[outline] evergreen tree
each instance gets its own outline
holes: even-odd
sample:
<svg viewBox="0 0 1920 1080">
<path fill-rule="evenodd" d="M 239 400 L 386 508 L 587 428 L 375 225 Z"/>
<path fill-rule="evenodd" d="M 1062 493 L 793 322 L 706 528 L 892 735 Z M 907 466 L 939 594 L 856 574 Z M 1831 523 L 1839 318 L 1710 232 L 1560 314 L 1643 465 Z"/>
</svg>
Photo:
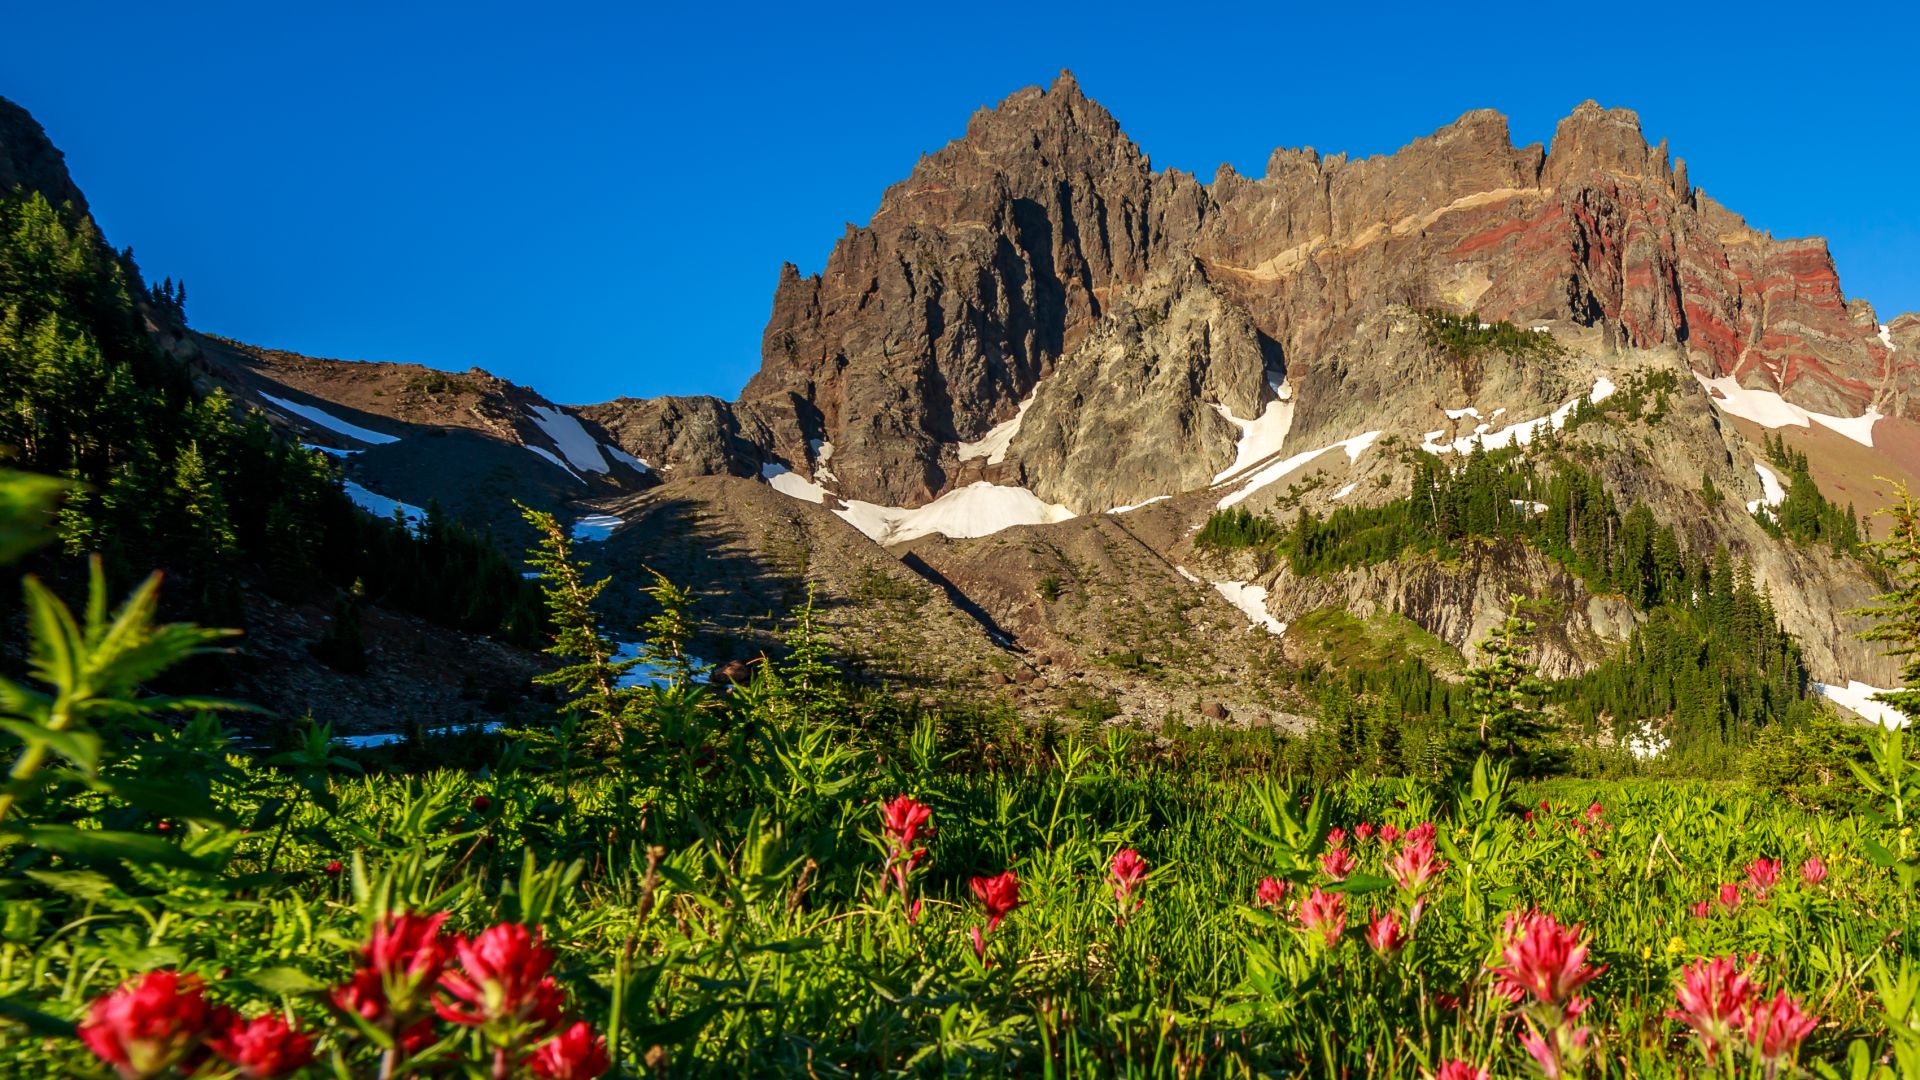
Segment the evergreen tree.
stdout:
<svg viewBox="0 0 1920 1080">
<path fill-rule="evenodd" d="M 1902 659 L 1901 688 L 1882 692 L 1876 697 L 1901 712 L 1911 721 L 1920 716 L 1920 506 L 1904 482 L 1894 484 L 1894 503 L 1882 511 L 1892 523 L 1886 538 L 1873 544 L 1892 586 L 1872 604 L 1852 613 L 1875 619 L 1875 625 L 1860 635 L 1865 640 L 1889 643 L 1888 655 Z"/>
<path fill-rule="evenodd" d="M 622 675 L 638 663 L 638 658 L 619 661 L 614 643 L 602 634 L 593 605 L 610 579 L 587 580 L 588 564 L 573 557 L 571 536 L 552 515 L 517 504 L 539 538 L 527 561 L 541 573 L 541 586 L 552 628 L 552 643 L 545 651 L 568 662 L 562 668 L 534 677 L 537 684 L 558 686 L 574 697 L 568 704 L 587 714 L 594 737 L 604 744 L 619 746 L 625 742 L 633 692 L 620 685 Z"/>
<path fill-rule="evenodd" d="M 1518 774 L 1538 774 L 1549 771 L 1559 758 L 1544 742 L 1557 729 L 1546 717 L 1539 704 L 1545 689 L 1528 658 L 1530 637 L 1536 629 L 1533 623 L 1521 617 L 1521 598 L 1512 596 L 1508 618 L 1490 630 L 1479 644 L 1479 661 L 1467 671 L 1469 733 L 1474 738 L 1463 761 L 1484 753 L 1511 760 Z"/>
</svg>

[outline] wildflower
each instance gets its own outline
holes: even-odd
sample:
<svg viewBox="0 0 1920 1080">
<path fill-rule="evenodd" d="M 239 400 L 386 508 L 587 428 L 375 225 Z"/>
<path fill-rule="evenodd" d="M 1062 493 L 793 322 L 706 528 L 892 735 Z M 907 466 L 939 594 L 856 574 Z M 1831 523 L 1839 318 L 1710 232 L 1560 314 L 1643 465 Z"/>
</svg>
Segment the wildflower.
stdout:
<svg viewBox="0 0 1920 1080">
<path fill-rule="evenodd" d="M 1691 905 L 1689 909 L 1693 917 L 1697 919 L 1704 919 L 1708 917 L 1711 911 L 1712 901 L 1702 900 Z"/>
<path fill-rule="evenodd" d="M 1398 842 L 1402 835 L 1400 830 L 1392 824 L 1382 825 L 1379 834 L 1380 841 L 1384 844 L 1390 845 Z"/>
<path fill-rule="evenodd" d="M 1258 906 L 1276 908 L 1281 904 L 1289 885 L 1269 875 L 1258 883 L 1256 893 Z"/>
<path fill-rule="evenodd" d="M 1765 903 L 1772 887 L 1778 882 L 1782 867 L 1781 861 L 1757 857 L 1746 866 L 1747 881 L 1755 896 L 1757 902 Z"/>
<path fill-rule="evenodd" d="M 1437 834 L 1437 826 L 1429 820 L 1406 831 L 1403 839 L 1410 844 L 1416 843 L 1429 844 L 1433 842 Z"/>
<path fill-rule="evenodd" d="M 1410 832 L 1406 841 L 1395 855 L 1386 862 L 1385 867 L 1390 877 L 1405 891 L 1419 892 L 1445 868 L 1445 862 L 1437 858 L 1431 835 L 1416 840 Z"/>
<path fill-rule="evenodd" d="M 908 795 L 900 795 L 882 806 L 882 828 L 894 842 L 893 854 L 897 858 L 906 857 L 914 847 L 920 828 L 930 822 L 932 810 Z"/>
<path fill-rule="evenodd" d="M 1396 953 L 1405 945 L 1407 940 L 1397 914 L 1390 909 L 1383 915 L 1377 915 L 1370 909 L 1366 938 L 1369 945 L 1377 954 L 1388 955 Z"/>
<path fill-rule="evenodd" d="M 1752 1005 L 1756 989 L 1748 973 L 1738 968 L 1731 957 L 1695 961 L 1683 969 L 1682 983 L 1676 989 L 1678 1008 L 1667 1011 L 1665 1015 L 1688 1026 L 1699 1041 L 1708 1065 L 1714 1064 L 1719 1049 L 1741 1025 L 1745 1013 Z"/>
<path fill-rule="evenodd" d="M 1443 1062 L 1430 1076 L 1430 1080 L 1490 1080 L 1488 1071 L 1464 1060 L 1454 1059 Z"/>
<path fill-rule="evenodd" d="M 1457 1010 L 1461 1007 L 1462 999 L 1458 994 L 1443 991 L 1435 993 L 1434 1000 L 1436 1007 L 1445 1010 Z"/>
<path fill-rule="evenodd" d="M 456 937 L 453 947 L 459 959 L 459 969 L 442 975 L 441 987 L 454 1001 L 440 1001 L 435 1007 L 442 1020 L 476 1027 L 501 1020 L 512 1024 L 534 1019 L 546 1026 L 558 1020 L 563 995 L 548 976 L 553 954 L 544 946 L 539 932 L 516 922 L 493 925 L 474 938 Z"/>
<path fill-rule="evenodd" d="M 1114 895 L 1124 911 L 1137 908 L 1141 902 L 1132 895 L 1138 886 L 1145 881 L 1148 874 L 1148 863 L 1132 848 L 1122 848 L 1110 860 L 1109 877 Z"/>
<path fill-rule="evenodd" d="M 1741 901 L 1739 885 L 1732 883 L 1723 883 L 1719 886 L 1717 902 L 1723 910 L 1732 911 L 1739 907 Z"/>
<path fill-rule="evenodd" d="M 970 888 L 975 898 L 979 900 L 988 915 L 985 933 L 992 933 L 1005 916 L 1020 906 L 1018 879 L 1013 869 L 991 878 L 976 876 L 970 880 Z M 970 934 L 976 956 L 984 958 L 986 944 L 982 928 L 973 927 Z"/>
<path fill-rule="evenodd" d="M 1809 857 L 1801 866 L 1799 872 L 1802 881 L 1809 886 L 1816 886 L 1825 881 L 1828 871 L 1826 864 L 1817 856 Z"/>
<path fill-rule="evenodd" d="M 526 1061 L 534 1076 L 544 1080 L 592 1080 L 606 1072 L 610 1066 L 605 1038 L 595 1034 L 589 1024 L 581 1020 L 541 1044 Z"/>
<path fill-rule="evenodd" d="M 482 794 L 474 797 L 470 804 L 472 812 L 485 814 L 491 807 L 493 801 L 486 795 Z"/>
<path fill-rule="evenodd" d="M 198 977 L 165 970 L 148 972 L 90 1003 L 86 1019 L 77 1027 L 80 1039 L 102 1062 L 112 1065 L 121 1077 L 131 1080 L 159 1075 L 187 1056 L 204 1040 L 215 1017 Z"/>
<path fill-rule="evenodd" d="M 1502 951 L 1505 966 L 1494 969 L 1500 981 L 1520 988 L 1545 1004 L 1565 1006 L 1572 1002 L 1577 991 L 1604 971 L 1605 967 L 1587 963 L 1588 945 L 1581 939 L 1581 926 L 1563 927 L 1551 915 L 1538 912 L 1526 915 L 1512 914 L 1507 917 L 1505 929 L 1508 940 Z"/>
<path fill-rule="evenodd" d="M 1355 868 L 1356 862 L 1351 852 L 1343 848 L 1334 848 L 1323 853 L 1320 858 L 1320 864 L 1323 871 L 1335 881 L 1344 881 Z"/>
<path fill-rule="evenodd" d="M 1344 847 L 1347 835 L 1344 829 L 1335 826 L 1328 834 L 1327 843 L 1330 849 L 1339 849 Z"/>
<path fill-rule="evenodd" d="M 330 876 L 337 876 L 343 872 L 344 867 L 340 860 L 332 860 L 325 864 L 323 869 L 326 874 Z"/>
<path fill-rule="evenodd" d="M 450 957 L 449 944 L 439 931 L 446 918 L 445 912 L 424 916 L 408 913 L 389 916 L 375 926 L 363 951 L 364 964 L 385 978 L 436 979 Z"/>
<path fill-rule="evenodd" d="M 1676 935 L 1670 938 L 1666 946 L 1666 953 L 1669 955 L 1677 955 L 1685 951 L 1687 944 L 1686 940 L 1682 937 Z"/>
<path fill-rule="evenodd" d="M 1364 843 L 1372 839 L 1376 831 L 1375 826 L 1367 822 L 1361 822 L 1354 828 L 1354 836 L 1359 842 Z"/>
<path fill-rule="evenodd" d="M 1789 1063 L 1796 1057 L 1800 1044 L 1815 1027 L 1818 1019 L 1804 1012 L 1799 1003 L 1782 989 L 1772 1000 L 1761 999 L 1748 1006 L 1743 1025 L 1747 1041 L 1766 1064 L 1769 1077 L 1782 1065 Z"/>
<path fill-rule="evenodd" d="M 1316 886 L 1310 895 L 1300 903 L 1298 915 L 1302 928 L 1308 932 L 1321 934 L 1327 947 L 1333 946 L 1345 929 L 1346 922 L 1345 895 L 1327 893 Z"/>
<path fill-rule="evenodd" d="M 286 1075 L 312 1062 L 314 1041 L 311 1036 L 294 1028 L 279 1014 L 270 1012 L 250 1020 L 230 1019 L 223 1029 L 209 1039 L 209 1047 L 221 1058 L 238 1068 L 240 1075 L 251 1080 L 268 1080 Z"/>
<path fill-rule="evenodd" d="M 1569 1030 L 1563 1027 L 1552 1029 L 1543 1033 L 1529 1017 L 1526 1030 L 1517 1034 L 1522 1046 L 1533 1059 L 1546 1080 L 1556 1080 L 1572 1071 L 1570 1067 L 1576 1065 L 1587 1044 L 1589 1032 L 1585 1027 Z"/>
<path fill-rule="evenodd" d="M 1603 816 L 1605 810 L 1600 802 L 1596 801 L 1589 806 L 1585 812 L 1586 819 L 1591 822 L 1600 820 Z"/>
</svg>

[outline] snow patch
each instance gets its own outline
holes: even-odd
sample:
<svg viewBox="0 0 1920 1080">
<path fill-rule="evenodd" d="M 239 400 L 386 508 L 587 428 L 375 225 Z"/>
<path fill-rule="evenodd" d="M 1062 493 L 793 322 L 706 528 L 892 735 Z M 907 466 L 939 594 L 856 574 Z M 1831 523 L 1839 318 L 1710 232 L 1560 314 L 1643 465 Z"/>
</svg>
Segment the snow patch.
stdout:
<svg viewBox="0 0 1920 1080">
<path fill-rule="evenodd" d="M 1787 401 L 1776 392 L 1744 388 L 1731 376 L 1709 379 L 1695 371 L 1694 376 L 1706 391 L 1714 404 L 1724 412 L 1770 428 L 1779 428 L 1788 426 L 1807 427 L 1817 423 L 1865 446 L 1873 447 L 1872 430 L 1875 423 L 1885 416 L 1872 406 L 1859 417 L 1840 417 L 1811 411 Z"/>
<path fill-rule="evenodd" d="M 376 445 L 399 442 L 399 437 L 364 428 L 334 416 L 316 407 L 305 405 L 262 392 L 261 397 L 283 411 L 289 412 L 335 433 L 366 443 Z"/>
<path fill-rule="evenodd" d="M 638 663 L 621 675 L 617 681 L 618 686 L 624 688 L 650 687 L 663 689 L 672 687 L 672 680 L 666 669 L 660 665 L 651 663 Z M 635 642 L 615 642 L 616 652 L 611 659 L 615 662 L 639 660 L 643 644 Z M 686 658 L 692 669 L 690 681 L 698 683 L 708 681 L 705 672 L 712 666 L 689 654 Z"/>
<path fill-rule="evenodd" d="M 426 522 L 427 512 L 418 507 L 380 495 L 351 480 L 344 480 L 343 484 L 344 490 L 354 504 L 375 517 L 390 521 L 397 510 L 401 513 L 409 529 L 417 534 Z"/>
<path fill-rule="evenodd" d="M 1189 582 L 1195 584 L 1200 584 L 1202 580 L 1182 565 L 1176 565 L 1174 568 L 1180 576 Z"/>
<path fill-rule="evenodd" d="M 408 737 L 402 731 L 359 735 L 337 735 L 330 740 L 333 745 L 357 749 L 377 748 L 402 743 Z M 464 724 L 425 730 L 428 736 L 445 736 L 461 734 L 492 733 L 503 730 L 503 725 L 498 722 Z"/>
<path fill-rule="evenodd" d="M 1889 692 L 1856 680 L 1851 680 L 1844 686 L 1814 682 L 1815 690 L 1833 702 L 1865 719 L 1873 721 L 1891 730 L 1909 726 L 1908 718 L 1889 704 L 1874 699 L 1874 695 Z"/>
<path fill-rule="evenodd" d="M 834 448 L 832 442 L 822 439 L 810 439 L 808 445 L 814 460 L 813 474 L 820 480 L 837 482 L 837 478 L 828 467 Z"/>
<path fill-rule="evenodd" d="M 1279 480 L 1323 454 L 1337 448 L 1345 448 L 1351 465 L 1383 432 L 1372 431 L 1317 449 L 1306 451 L 1265 467 L 1254 473 L 1240 489 L 1222 498 L 1218 504 L 1218 509 L 1226 509 L 1243 501 L 1259 490 Z"/>
<path fill-rule="evenodd" d="M 1274 618 L 1266 608 L 1267 591 L 1265 587 L 1237 581 L 1216 581 L 1211 584 L 1228 602 L 1245 614 L 1251 624 L 1276 635 L 1284 635 L 1287 624 Z"/>
<path fill-rule="evenodd" d="M 605 474 L 611 471 L 600 451 L 600 445 L 585 429 L 575 417 L 551 406 L 534 405 L 527 408 L 535 423 L 571 465 L 582 471 Z"/>
<path fill-rule="evenodd" d="M 651 466 L 643 460 L 612 444 L 601 444 L 601 448 L 613 460 L 624 463 L 642 473 L 651 473 Z"/>
<path fill-rule="evenodd" d="M 952 491 L 919 508 L 888 507 L 858 500 L 842 500 L 843 508 L 833 511 L 868 537 L 882 544 L 898 543 L 935 533 L 958 539 L 982 537 L 1014 526 L 1053 523 L 1072 519 L 1077 516 L 1064 506 L 1046 503 L 1024 487 L 1001 486 L 982 481 Z"/>
<path fill-rule="evenodd" d="M 1763 487 L 1763 494 L 1760 499 L 1749 501 L 1746 505 L 1749 513 L 1758 513 L 1763 507 L 1768 508 L 1779 506 L 1786 498 L 1786 492 L 1775 473 L 1763 464 L 1755 463 L 1755 468 Z"/>
<path fill-rule="evenodd" d="M 587 482 L 565 462 L 558 456 L 545 448 L 526 444 L 525 448 L 543 459 L 560 468 L 576 480 L 583 484 Z"/>
<path fill-rule="evenodd" d="M 1628 750 L 1634 758 L 1640 760 L 1653 760 L 1662 757 L 1671 747 L 1671 738 L 1649 721 L 1642 724 L 1638 732 L 1630 737 L 1627 742 Z"/>
<path fill-rule="evenodd" d="M 303 448 L 330 456 L 344 459 L 362 453 L 358 450 L 347 450 L 330 447 L 308 442 L 301 442 Z"/>
<path fill-rule="evenodd" d="M 1290 388 L 1283 382 L 1269 381 L 1268 385 L 1275 392 L 1275 399 L 1266 403 L 1260 414 L 1252 420 L 1243 420 L 1233 415 L 1227 407 L 1217 403 L 1212 406 L 1222 417 L 1239 429 L 1240 435 L 1236 445 L 1235 459 L 1228 467 L 1214 477 L 1213 483 L 1218 484 L 1279 453 L 1292 424 L 1295 408 Z"/>
<path fill-rule="evenodd" d="M 805 479 L 784 466 L 776 463 L 767 463 L 762 466 L 762 478 L 775 490 L 800 500 L 824 505 L 826 499 L 831 493 L 818 483 Z"/>
<path fill-rule="evenodd" d="M 1110 514 L 1122 514 L 1162 501 L 1170 499 L 1171 495 L 1164 494 L 1151 497 L 1139 503 L 1124 506 L 1114 507 L 1106 512 Z"/>
<path fill-rule="evenodd" d="M 1531 514 L 1544 514 L 1549 507 L 1543 502 L 1513 499 L 1509 502 L 1515 507 L 1526 511 Z"/>
<path fill-rule="evenodd" d="M 1471 406 L 1459 409 L 1443 409 L 1449 420 L 1457 421 L 1466 416 L 1471 416 L 1476 420 L 1484 419 L 1476 408 Z"/>
<path fill-rule="evenodd" d="M 1486 430 L 1491 425 L 1481 424 L 1473 434 L 1444 444 L 1436 441 L 1445 431 L 1428 432 L 1420 449 L 1433 454 L 1470 452 L 1476 444 L 1490 451 L 1517 445 L 1529 445 L 1533 438 L 1546 430 L 1560 430 L 1583 400 L 1596 405 L 1617 393 L 1618 387 L 1605 375 L 1597 379 L 1589 393 L 1569 400 L 1547 416 L 1510 425 L 1497 431 Z M 1502 409 L 1493 413 L 1496 417 L 1506 410 Z"/>
<path fill-rule="evenodd" d="M 1885 324 L 1878 324 L 1877 328 L 1878 332 L 1877 336 L 1890 353 L 1897 351 L 1897 347 L 1890 337 L 1890 327 Z"/>
<path fill-rule="evenodd" d="M 979 439 L 971 442 L 961 442 L 957 444 L 958 456 L 962 462 L 984 457 L 988 464 L 998 464 L 1003 461 L 1013 438 L 1017 435 L 1024 414 L 1035 398 L 1033 393 L 1020 403 L 1014 417 L 993 427 Z"/>
<path fill-rule="evenodd" d="M 1332 494 L 1331 500 L 1339 500 L 1350 494 L 1357 486 L 1357 481 L 1347 484 Z"/>
<path fill-rule="evenodd" d="M 598 542 L 608 540 L 615 529 L 624 524 L 624 520 L 614 515 L 600 514 L 592 514 L 581 517 L 573 524 L 571 532 L 572 539 L 584 542 Z"/>
</svg>

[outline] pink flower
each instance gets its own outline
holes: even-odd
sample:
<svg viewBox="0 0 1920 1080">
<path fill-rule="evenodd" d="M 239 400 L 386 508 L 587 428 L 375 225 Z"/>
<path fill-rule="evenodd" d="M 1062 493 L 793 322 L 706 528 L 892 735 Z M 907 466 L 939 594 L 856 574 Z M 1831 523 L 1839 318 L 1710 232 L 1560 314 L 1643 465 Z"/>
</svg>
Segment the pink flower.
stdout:
<svg viewBox="0 0 1920 1080">
<path fill-rule="evenodd" d="M 1601 803 L 1595 801 L 1589 806 L 1585 812 L 1585 816 L 1588 821 L 1595 821 L 1603 817 L 1604 809 Z"/>
<path fill-rule="evenodd" d="M 1258 905 L 1262 907 L 1275 908 L 1281 904 L 1288 889 L 1288 884 L 1269 875 L 1258 883 L 1256 892 Z"/>
<path fill-rule="evenodd" d="M 1021 905 L 1019 898 L 1019 884 L 1015 871 L 1008 870 L 992 878 L 977 876 L 970 879 L 970 891 L 983 906 L 988 917 L 987 932 L 993 932 L 1004 917 Z"/>
<path fill-rule="evenodd" d="M 931 809 L 908 795 L 900 795 L 882 806 L 882 828 L 894 842 L 893 854 L 895 858 L 907 857 L 914 847 L 920 828 L 931 820 Z"/>
<path fill-rule="evenodd" d="M 1489 1071 L 1464 1060 L 1454 1059 L 1443 1062 L 1431 1075 L 1431 1080 L 1489 1080 Z"/>
<path fill-rule="evenodd" d="M 1386 862 L 1386 871 L 1401 888 L 1409 892 L 1419 892 L 1446 867 L 1445 862 L 1437 857 L 1431 835 L 1416 839 L 1411 832 L 1399 851 Z"/>
<path fill-rule="evenodd" d="M 1405 944 L 1407 939 L 1404 933 L 1397 913 L 1390 909 L 1383 915 L 1376 915 L 1370 910 L 1366 938 L 1369 945 L 1375 952 L 1384 955 L 1397 953 Z"/>
<path fill-rule="evenodd" d="M 1344 829 L 1337 827 L 1331 829 L 1327 837 L 1327 844 L 1330 849 L 1339 849 L 1345 846 L 1347 835 Z"/>
<path fill-rule="evenodd" d="M 1750 1006 L 1744 1020 L 1745 1034 L 1748 1042 L 1769 1066 L 1769 1074 L 1779 1066 L 1795 1058 L 1801 1043 L 1816 1027 L 1817 1019 L 1805 1013 L 1798 1002 L 1783 989 L 1772 1000 L 1760 999 Z"/>
<path fill-rule="evenodd" d="M 1588 1041 L 1589 1031 L 1583 1027 L 1570 1030 L 1564 1025 L 1542 1034 L 1529 1017 L 1526 1030 L 1519 1033 L 1518 1037 L 1523 1047 L 1534 1060 L 1546 1080 L 1557 1080 L 1568 1073 L 1568 1065 L 1576 1063 Z"/>
<path fill-rule="evenodd" d="M 1344 881 L 1355 868 L 1356 862 L 1349 850 L 1342 848 L 1334 848 L 1323 853 L 1320 857 L 1320 864 L 1323 871 L 1335 881 Z"/>
<path fill-rule="evenodd" d="M 103 1062 L 113 1066 L 121 1077 L 131 1080 L 159 1075 L 187 1056 L 207 1035 L 217 1015 L 206 999 L 200 979 L 168 970 L 148 972 L 93 1001 L 77 1030 L 81 1041 Z"/>
<path fill-rule="evenodd" d="M 1372 824 L 1367 822 L 1361 822 L 1354 828 L 1354 835 L 1357 840 L 1362 843 L 1368 842 L 1374 837 L 1376 830 Z"/>
<path fill-rule="evenodd" d="M 443 912 L 427 916 L 404 913 L 389 916 L 376 924 L 363 950 L 365 965 L 386 980 L 409 980 L 428 982 L 436 980 L 449 959 L 450 944 L 439 932 L 447 916 Z"/>
<path fill-rule="evenodd" d="M 1379 838 L 1382 843 L 1390 845 L 1397 842 L 1402 835 L 1400 830 L 1392 824 L 1387 824 L 1382 826 L 1379 832 Z"/>
<path fill-rule="evenodd" d="M 313 1062 L 313 1038 L 289 1025 L 279 1014 L 270 1012 L 250 1020 L 232 1019 L 208 1041 L 215 1054 L 238 1068 L 241 1075 L 252 1080 L 274 1080 Z"/>
<path fill-rule="evenodd" d="M 1346 925 L 1346 900 L 1343 894 L 1329 894 L 1316 886 L 1310 895 L 1300 903 L 1298 913 L 1302 928 L 1308 932 L 1321 934 L 1326 945 L 1330 947 L 1337 942 Z"/>
<path fill-rule="evenodd" d="M 1432 843 L 1437 835 L 1437 827 L 1433 822 L 1429 821 L 1420 824 L 1406 831 L 1403 838 L 1409 843 Z"/>
<path fill-rule="evenodd" d="M 1719 1049 L 1742 1023 L 1744 1012 L 1751 1007 L 1756 989 L 1748 973 L 1739 969 L 1731 957 L 1720 957 L 1709 960 L 1700 960 L 1685 966 L 1681 983 L 1676 989 L 1678 1008 L 1666 1011 L 1666 1016 L 1687 1025 L 1698 1039 L 1708 1063 L 1713 1064 Z"/>
<path fill-rule="evenodd" d="M 1110 862 L 1109 877 L 1114 895 L 1124 911 L 1139 907 L 1140 901 L 1134 897 L 1135 890 L 1146 880 L 1148 873 L 1148 863 L 1132 848 L 1122 848 L 1114 854 Z"/>
<path fill-rule="evenodd" d="M 456 1002 L 441 1002 L 435 1007 L 441 1018 L 454 1023 L 475 1026 L 496 1022 L 518 1023 L 530 1019 L 557 1022 L 563 995 L 548 976 L 553 954 L 544 945 L 538 931 L 516 923 L 503 923 L 488 928 L 474 938 L 456 937 L 453 947 L 459 959 L 459 970 L 443 974 L 440 985 Z"/>
<path fill-rule="evenodd" d="M 543 1080 L 593 1080 L 607 1071 L 610 1065 L 605 1038 L 596 1035 L 587 1022 L 579 1021 L 541 1044 L 526 1061 L 533 1075 Z"/>
<path fill-rule="evenodd" d="M 1704 919 L 1708 917 L 1711 912 L 1712 902 L 1707 900 L 1702 900 L 1691 905 L 1689 909 L 1693 917 L 1697 919 Z"/>
<path fill-rule="evenodd" d="M 1507 917 L 1505 931 L 1508 940 L 1501 953 L 1506 965 L 1494 969 L 1499 981 L 1518 988 L 1549 1005 L 1566 1006 L 1572 1002 L 1577 991 L 1604 971 L 1605 967 L 1587 963 L 1588 945 L 1581 937 L 1581 926 L 1564 927 L 1548 914 L 1537 912 L 1525 915 L 1513 914 Z"/>
<path fill-rule="evenodd" d="M 1828 867 L 1817 855 L 1809 858 L 1800 866 L 1799 873 L 1802 881 L 1809 886 L 1816 886 L 1824 882 L 1828 874 Z"/>
<path fill-rule="evenodd" d="M 342 873 L 344 868 L 340 860 L 331 860 L 323 866 L 323 871 L 330 876 L 337 876 Z"/>
<path fill-rule="evenodd" d="M 1747 881 L 1755 896 L 1756 901 L 1763 903 L 1767 901 L 1771 888 L 1778 882 L 1782 868 L 1781 861 L 1757 857 L 1746 866 Z"/>
<path fill-rule="evenodd" d="M 1723 883 L 1719 886 L 1717 902 L 1722 909 L 1729 911 L 1737 909 L 1741 902 L 1739 885 L 1732 883 Z"/>
</svg>

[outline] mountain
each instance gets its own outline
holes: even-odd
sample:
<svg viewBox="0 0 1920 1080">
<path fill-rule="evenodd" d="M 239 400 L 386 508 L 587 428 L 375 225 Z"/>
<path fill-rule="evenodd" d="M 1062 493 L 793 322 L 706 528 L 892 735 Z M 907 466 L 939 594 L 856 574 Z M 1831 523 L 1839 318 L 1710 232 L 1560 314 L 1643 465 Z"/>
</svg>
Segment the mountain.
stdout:
<svg viewBox="0 0 1920 1080">
<path fill-rule="evenodd" d="M 610 615 L 632 621 L 647 610 L 632 588 L 648 566 L 680 579 L 701 595 L 703 656 L 723 661 L 778 647 L 778 616 L 813 591 L 839 648 L 876 681 L 1013 696 L 1018 705 L 1299 726 L 1314 706 L 1316 671 L 1418 659 L 1441 682 L 1453 678 L 1516 595 L 1534 599 L 1536 661 L 1553 677 L 1602 679 L 1645 656 L 1676 610 L 1705 642 L 1718 604 L 1736 588 L 1798 642 L 1790 660 L 1739 660 L 1779 711 L 1828 685 L 1891 685 L 1895 666 L 1853 636 L 1878 581 L 1843 510 L 1871 511 L 1920 466 L 1920 314 L 1887 319 L 1844 293 L 1824 241 L 1774 239 L 1712 200 L 1630 111 L 1579 104 L 1544 146 L 1515 147 L 1499 113 L 1478 110 L 1392 154 L 1363 159 L 1276 149 L 1262 177 L 1160 171 L 1067 73 L 974 114 L 963 134 L 885 192 L 868 225 L 848 228 L 818 275 L 783 268 L 763 339 L 763 365 L 736 400 L 663 396 L 567 407 L 485 373 L 310 358 L 160 325 L 155 332 L 197 375 L 334 456 L 356 500 L 377 512 L 437 505 L 515 546 L 527 539 L 512 500 L 564 513 L 622 587 Z M 56 151 L 23 111 L 0 106 L 0 179 L 85 208 Z M 1434 492 L 1449 484 L 1464 510 L 1442 512 Z M 1635 706 L 1659 722 L 1665 690 Z"/>
</svg>

